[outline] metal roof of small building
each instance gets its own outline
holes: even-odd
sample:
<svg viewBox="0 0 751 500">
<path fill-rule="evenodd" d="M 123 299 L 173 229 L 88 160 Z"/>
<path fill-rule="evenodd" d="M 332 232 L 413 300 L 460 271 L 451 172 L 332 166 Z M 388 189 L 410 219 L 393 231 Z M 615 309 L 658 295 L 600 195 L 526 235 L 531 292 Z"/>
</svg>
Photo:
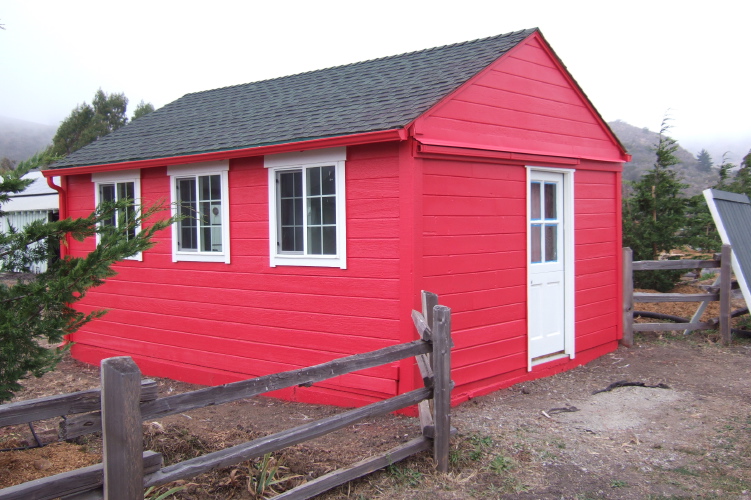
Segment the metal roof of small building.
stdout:
<svg viewBox="0 0 751 500">
<path fill-rule="evenodd" d="M 273 79 L 188 94 L 73 153 L 51 166 L 59 168 L 116 163 L 224 151 L 314 139 L 402 128 L 537 30 L 528 29 L 497 36 Z"/>
<path fill-rule="evenodd" d="M 740 194 L 711 189 L 706 189 L 704 194 L 721 238 L 724 244 L 730 244 L 732 248 L 733 260 L 733 268 L 744 296 L 747 303 L 751 303 L 751 200 L 744 194 Z"/>
</svg>

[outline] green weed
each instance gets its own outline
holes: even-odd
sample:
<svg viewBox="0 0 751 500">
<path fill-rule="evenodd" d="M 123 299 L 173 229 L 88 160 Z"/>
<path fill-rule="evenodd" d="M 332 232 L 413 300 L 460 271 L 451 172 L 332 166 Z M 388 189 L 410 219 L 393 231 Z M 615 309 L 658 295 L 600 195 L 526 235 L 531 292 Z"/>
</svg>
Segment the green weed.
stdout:
<svg viewBox="0 0 751 500">
<path fill-rule="evenodd" d="M 389 475 L 394 478 L 397 483 L 412 488 L 416 487 L 422 482 L 423 474 L 418 471 L 396 464 L 392 464 L 387 467 L 386 470 Z"/>
</svg>

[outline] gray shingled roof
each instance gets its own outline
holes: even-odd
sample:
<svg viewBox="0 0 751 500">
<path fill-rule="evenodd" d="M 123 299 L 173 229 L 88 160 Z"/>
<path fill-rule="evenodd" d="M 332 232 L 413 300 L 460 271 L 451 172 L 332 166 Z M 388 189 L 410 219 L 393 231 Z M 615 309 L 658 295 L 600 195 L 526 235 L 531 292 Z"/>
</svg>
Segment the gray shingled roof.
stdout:
<svg viewBox="0 0 751 500">
<path fill-rule="evenodd" d="M 52 166 L 58 168 L 115 163 L 230 150 L 400 128 L 408 124 L 535 31 L 529 29 L 493 37 L 257 82 L 188 94 L 75 152 Z"/>
</svg>

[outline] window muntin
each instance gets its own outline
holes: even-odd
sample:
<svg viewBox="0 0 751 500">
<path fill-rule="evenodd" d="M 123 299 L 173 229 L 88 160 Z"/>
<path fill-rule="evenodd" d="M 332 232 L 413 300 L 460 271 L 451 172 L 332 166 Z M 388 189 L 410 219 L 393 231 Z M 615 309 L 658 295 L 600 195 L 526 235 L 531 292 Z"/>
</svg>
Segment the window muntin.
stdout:
<svg viewBox="0 0 751 500">
<path fill-rule="evenodd" d="M 176 182 L 177 200 L 179 207 L 179 212 L 182 218 L 178 223 L 178 251 L 221 252 L 223 247 L 221 179 L 221 175 L 207 175 L 205 176 L 177 177 Z"/>
<path fill-rule="evenodd" d="M 130 222 L 136 218 L 138 207 L 140 203 L 140 170 L 135 170 L 96 173 L 92 174 L 91 179 L 94 184 L 94 193 L 96 206 L 109 202 L 118 202 L 124 200 L 132 200 L 125 209 L 116 210 L 108 220 L 102 221 L 102 225 L 127 228 L 127 237 L 132 238 L 141 229 L 136 226 L 130 226 Z M 142 260 L 142 254 L 139 253 L 127 259 L 131 260 Z"/>
<path fill-rule="evenodd" d="M 201 261 L 229 263 L 228 186 L 228 161 L 168 167 L 168 174 L 171 178 L 173 206 L 173 212 L 182 218 L 173 225 L 173 261 Z"/>
<path fill-rule="evenodd" d="M 278 238 L 277 242 L 278 252 L 284 254 L 313 255 L 337 255 L 337 226 L 336 211 L 337 207 L 335 166 L 331 165 L 281 171 L 277 172 L 278 220 Z"/>
<path fill-rule="evenodd" d="M 126 226 L 128 239 L 135 237 L 135 227 L 129 227 L 130 222 L 134 219 L 136 210 L 135 203 L 135 181 L 125 181 L 127 182 L 105 183 L 98 184 L 99 200 L 99 204 L 109 202 L 113 203 L 125 200 L 131 201 L 125 210 L 116 210 L 109 219 L 102 221 L 102 225 L 118 227 Z"/>
<path fill-rule="evenodd" d="M 333 148 L 329 150 L 321 150 L 298 153 L 265 156 L 264 162 L 269 171 L 270 257 L 270 265 L 296 265 L 346 268 L 346 226 L 344 182 L 346 148 Z"/>
<path fill-rule="evenodd" d="M 546 182 L 532 181 L 530 185 L 530 255 L 531 263 L 556 262 L 558 258 L 558 235 L 560 224 L 558 212 L 558 185 L 553 182 Z"/>
</svg>

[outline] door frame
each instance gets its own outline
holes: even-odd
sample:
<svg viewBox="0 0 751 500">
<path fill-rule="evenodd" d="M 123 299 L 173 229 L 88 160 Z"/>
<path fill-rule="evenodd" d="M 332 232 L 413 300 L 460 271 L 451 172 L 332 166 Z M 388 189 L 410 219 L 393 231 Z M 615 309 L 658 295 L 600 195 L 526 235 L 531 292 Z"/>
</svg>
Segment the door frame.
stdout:
<svg viewBox="0 0 751 500">
<path fill-rule="evenodd" d="M 531 178 L 533 172 L 552 173 L 563 174 L 563 184 L 561 192 L 563 199 L 563 216 L 562 233 L 563 239 L 564 291 L 564 353 L 547 357 L 533 361 L 530 355 L 530 341 L 529 330 L 527 326 L 527 349 L 528 371 L 532 371 L 535 365 L 544 363 L 565 357 L 575 358 L 575 279 L 574 202 L 574 176 L 575 170 L 571 169 L 552 168 L 528 165 L 526 169 L 525 203 L 526 207 L 526 230 L 527 308 L 527 325 L 529 324 L 529 318 L 532 313 L 529 297 L 529 288 L 531 280 L 531 259 L 530 202 Z"/>
</svg>

